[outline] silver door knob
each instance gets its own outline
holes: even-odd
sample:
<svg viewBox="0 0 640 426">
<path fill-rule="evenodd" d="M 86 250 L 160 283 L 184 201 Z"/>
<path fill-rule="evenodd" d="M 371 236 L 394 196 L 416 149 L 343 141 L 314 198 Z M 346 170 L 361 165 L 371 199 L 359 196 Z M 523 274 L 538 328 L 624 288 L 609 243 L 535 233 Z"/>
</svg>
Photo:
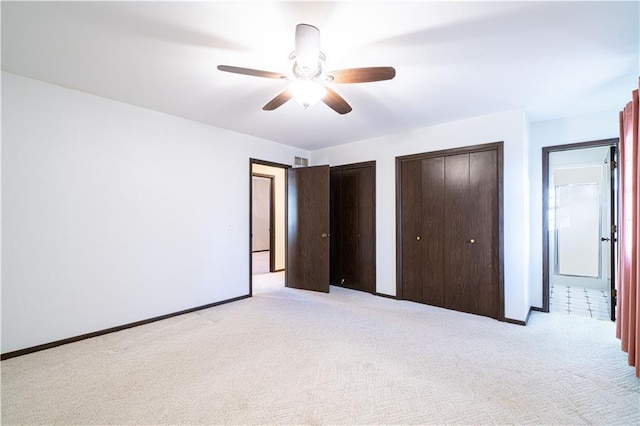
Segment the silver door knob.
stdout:
<svg viewBox="0 0 640 426">
<path fill-rule="evenodd" d="M 419 237 L 418 235 L 416 238 L 417 241 L 420 241 L 421 239 L 420 235 Z"/>
<path fill-rule="evenodd" d="M 474 240 L 473 238 L 469 240 L 470 245 L 471 244 L 474 244 L 475 242 L 475 238 Z"/>
</svg>

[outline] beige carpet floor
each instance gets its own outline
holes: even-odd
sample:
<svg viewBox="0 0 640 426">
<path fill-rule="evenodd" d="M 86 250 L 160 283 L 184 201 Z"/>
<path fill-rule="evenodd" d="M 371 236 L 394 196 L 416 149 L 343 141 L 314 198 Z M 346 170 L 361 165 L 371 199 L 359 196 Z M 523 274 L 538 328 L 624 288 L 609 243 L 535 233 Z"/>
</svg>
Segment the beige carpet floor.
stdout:
<svg viewBox="0 0 640 426">
<path fill-rule="evenodd" d="M 640 384 L 619 348 L 612 322 L 559 314 L 533 313 L 528 327 L 334 287 L 328 295 L 282 288 L 280 274 L 265 274 L 263 281 L 254 277 L 254 297 L 244 300 L 5 361 L 2 362 L 2 424 L 484 424 L 571 424 L 640 425 Z"/>
</svg>

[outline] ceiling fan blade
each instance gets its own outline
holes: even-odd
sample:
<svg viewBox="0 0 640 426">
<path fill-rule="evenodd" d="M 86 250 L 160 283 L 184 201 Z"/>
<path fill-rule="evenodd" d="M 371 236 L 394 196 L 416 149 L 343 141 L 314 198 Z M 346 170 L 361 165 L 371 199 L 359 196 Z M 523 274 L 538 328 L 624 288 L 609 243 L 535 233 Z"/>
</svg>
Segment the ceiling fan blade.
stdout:
<svg viewBox="0 0 640 426">
<path fill-rule="evenodd" d="M 340 95 L 330 88 L 326 87 L 327 94 L 322 98 L 323 102 L 335 111 L 340 114 L 344 114 L 348 113 L 353 110 L 351 107 Z"/>
<path fill-rule="evenodd" d="M 262 109 L 268 111 L 274 110 L 281 106 L 292 98 L 291 92 L 287 89 L 279 94 L 267 103 Z"/>
<path fill-rule="evenodd" d="M 247 75 L 267 78 L 280 79 L 286 79 L 287 77 L 280 73 L 259 70 L 239 67 L 224 65 L 216 66 L 218 70 L 227 72 Z"/>
<path fill-rule="evenodd" d="M 307 24 L 299 24 L 296 26 L 295 41 L 295 48 L 296 62 L 300 68 L 304 70 L 305 68 L 312 72 L 316 70 L 318 66 L 320 51 L 320 36 L 318 28 Z"/>
<path fill-rule="evenodd" d="M 332 71 L 326 74 L 330 83 L 355 83 L 380 81 L 393 79 L 396 74 L 394 67 L 367 67 L 365 68 L 355 68 Z"/>
</svg>

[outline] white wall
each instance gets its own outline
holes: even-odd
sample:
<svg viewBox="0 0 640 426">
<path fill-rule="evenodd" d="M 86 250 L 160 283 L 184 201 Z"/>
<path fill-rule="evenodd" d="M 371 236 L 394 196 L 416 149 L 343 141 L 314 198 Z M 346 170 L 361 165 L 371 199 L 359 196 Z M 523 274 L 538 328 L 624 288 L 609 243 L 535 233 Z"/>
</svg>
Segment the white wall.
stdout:
<svg viewBox="0 0 640 426">
<path fill-rule="evenodd" d="M 2 348 L 3 353 L 249 294 L 249 157 L 291 165 L 294 156 L 308 157 L 305 151 L 7 73 L 2 74 Z"/>
<path fill-rule="evenodd" d="M 368 140 L 309 153 L 305 151 L 6 73 L 2 73 L 2 344 L 3 353 L 248 294 L 249 266 L 249 157 L 291 165 L 294 156 L 311 157 L 312 164 L 340 164 L 377 160 L 377 292 L 395 295 L 395 156 L 498 141 L 505 141 L 505 316 L 524 321 L 529 305 L 541 306 L 541 147 L 618 137 L 617 111 L 531 124 L 531 141 L 527 141 L 527 121 L 522 111 L 516 110 Z"/>
<path fill-rule="evenodd" d="M 533 254 L 531 250 L 530 232 L 530 203 L 529 160 L 529 153 L 531 142 L 531 125 L 525 115 L 523 119 L 524 130 L 523 149 L 521 153 L 522 157 L 522 164 L 524 177 L 522 184 L 522 201 L 523 215 L 522 219 L 523 233 L 522 251 L 525 275 L 523 278 L 524 284 L 524 305 L 527 311 L 527 315 L 532 305 L 531 302 L 530 278 L 531 260 Z M 508 208 L 505 203 L 505 210 Z M 507 175 L 505 174 L 505 180 Z"/>
<path fill-rule="evenodd" d="M 542 308 L 542 166 L 542 148 L 546 147 L 592 141 L 619 137 L 619 110 L 609 110 L 591 114 L 532 123 L 529 150 L 530 219 L 530 249 L 531 253 L 530 280 L 530 294 L 531 306 Z"/>
<path fill-rule="evenodd" d="M 274 222 L 275 226 L 275 270 L 284 270 L 285 266 L 286 232 L 286 213 L 285 209 L 286 199 L 286 170 L 282 168 L 267 166 L 260 164 L 253 164 L 252 172 L 275 176 L 274 180 L 275 192 L 274 196 L 275 212 L 275 218 Z"/>
<path fill-rule="evenodd" d="M 515 110 L 431 127 L 405 133 L 372 139 L 311 152 L 311 162 L 315 165 L 324 164 L 337 165 L 376 160 L 376 174 L 377 292 L 394 296 L 396 292 L 395 172 L 395 157 L 404 155 L 500 141 L 504 141 L 504 181 L 505 303 L 505 317 L 516 320 L 525 320 L 529 307 L 527 301 L 529 297 L 527 259 L 528 228 L 527 217 L 528 189 L 527 185 L 526 140 L 527 121 L 523 111 Z"/>
</svg>

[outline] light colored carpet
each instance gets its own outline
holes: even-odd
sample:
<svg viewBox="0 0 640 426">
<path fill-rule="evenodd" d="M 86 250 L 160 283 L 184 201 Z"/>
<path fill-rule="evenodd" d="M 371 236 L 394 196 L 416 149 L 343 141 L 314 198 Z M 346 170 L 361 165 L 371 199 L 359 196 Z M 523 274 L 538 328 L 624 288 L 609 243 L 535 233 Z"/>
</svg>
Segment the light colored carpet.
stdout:
<svg viewBox="0 0 640 426">
<path fill-rule="evenodd" d="M 640 386 L 618 345 L 611 322 L 558 314 L 533 313 L 527 328 L 410 302 L 392 300 L 333 286 L 329 295 L 289 289 L 277 284 L 283 273 L 265 275 L 264 285 L 254 277 L 255 297 L 2 362 L 2 424 L 448 424 L 575 424 L 638 425 L 640 421 Z"/>
</svg>

